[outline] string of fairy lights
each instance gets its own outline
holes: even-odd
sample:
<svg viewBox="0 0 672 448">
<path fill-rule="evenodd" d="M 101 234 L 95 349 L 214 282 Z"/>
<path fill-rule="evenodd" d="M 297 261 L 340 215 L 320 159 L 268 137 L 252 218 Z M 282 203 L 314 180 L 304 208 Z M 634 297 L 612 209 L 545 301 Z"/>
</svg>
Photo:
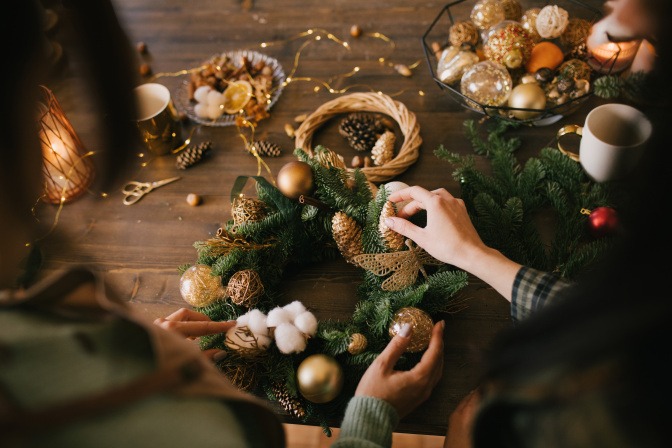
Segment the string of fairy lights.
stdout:
<svg viewBox="0 0 672 448">
<path fill-rule="evenodd" d="M 354 66 L 349 71 L 324 79 L 307 75 L 298 75 L 304 51 L 311 45 L 323 42 L 330 42 L 347 51 L 352 51 L 352 47 L 349 42 L 322 28 L 310 28 L 304 31 L 284 39 L 261 42 L 253 48 L 264 49 L 285 45 L 298 40 L 305 39 L 294 54 L 292 66 L 288 74 L 281 85 L 273 86 L 273 89 L 285 88 L 291 84 L 302 82 L 314 84 L 312 92 L 317 94 L 324 91 L 330 94 L 338 95 L 356 89 L 378 93 L 383 93 L 369 85 L 361 83 L 354 83 L 338 88 L 334 86 L 345 79 L 351 79 L 362 73 L 362 67 Z M 266 170 L 273 181 L 271 170 L 253 144 L 256 130 L 258 124 L 255 120 L 246 118 L 243 112 L 236 117 L 235 126 L 246 150 L 257 159 L 257 175 L 261 175 L 262 170 Z M 381 65 L 396 70 L 400 75 L 408 77 L 412 75 L 412 71 L 418 67 L 421 61 L 417 60 L 409 64 L 398 63 L 391 60 L 390 56 L 396 48 L 395 42 L 387 36 L 378 32 L 367 32 L 355 37 L 359 39 L 364 38 L 379 40 L 387 45 L 387 53 L 376 58 L 377 62 Z M 164 77 L 177 77 L 190 75 L 203 69 L 205 65 L 183 69 L 177 71 L 155 73 L 148 78 L 148 83 Z M 26 243 L 26 247 L 30 247 L 34 242 L 42 240 L 52 233 L 59 221 L 65 202 L 61 201 L 58 205 L 52 224 L 47 232 L 32 243 Z M 194 125 L 184 143 L 171 151 L 176 155 L 190 144 L 194 133 L 201 125 Z M 153 159 L 143 152 L 136 154 L 140 160 L 139 169 L 147 167 Z M 107 192 L 96 193 L 88 189 L 89 193 L 105 198 L 110 197 Z M 409 89 L 404 89 L 387 95 L 391 97 L 399 96 Z M 41 199 L 39 197 L 32 209 L 33 216 L 37 219 L 36 208 Z M 94 156 L 95 151 L 89 151 L 84 157 Z M 425 96 L 424 91 L 418 90 L 418 96 Z M 268 102 L 270 103 L 271 90 L 268 95 Z"/>
</svg>

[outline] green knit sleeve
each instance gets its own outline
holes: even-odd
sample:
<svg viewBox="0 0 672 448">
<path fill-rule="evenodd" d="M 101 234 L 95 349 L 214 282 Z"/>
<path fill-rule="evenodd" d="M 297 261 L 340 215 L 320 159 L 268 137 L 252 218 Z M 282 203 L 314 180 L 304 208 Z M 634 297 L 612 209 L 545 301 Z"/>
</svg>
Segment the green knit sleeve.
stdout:
<svg viewBox="0 0 672 448">
<path fill-rule="evenodd" d="M 393 431 L 399 420 L 398 413 L 390 404 L 383 400 L 373 397 L 355 396 L 349 402 L 342 422 L 338 439 L 331 447 L 338 448 L 370 448 L 391 447 Z"/>
</svg>

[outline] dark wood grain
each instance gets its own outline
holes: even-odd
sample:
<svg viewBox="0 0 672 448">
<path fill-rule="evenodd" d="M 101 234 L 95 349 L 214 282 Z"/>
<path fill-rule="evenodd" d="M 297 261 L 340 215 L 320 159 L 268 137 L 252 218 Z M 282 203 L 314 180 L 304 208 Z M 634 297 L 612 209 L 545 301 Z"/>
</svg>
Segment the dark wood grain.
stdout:
<svg viewBox="0 0 672 448">
<path fill-rule="evenodd" d="M 288 73 L 303 39 L 289 40 L 310 28 L 322 28 L 351 43 L 351 52 L 329 41 L 313 42 L 302 52 L 296 75 L 323 81 L 361 66 L 358 76 L 334 80 L 335 89 L 355 84 L 366 86 L 349 91 L 381 91 L 404 103 L 418 117 L 423 141 L 418 161 L 395 179 L 433 189 L 443 186 L 459 197 L 459 185 L 451 176 L 451 167 L 432 153 L 440 144 L 463 155 L 473 153 L 463 129 L 464 120 L 483 117 L 460 106 L 443 93 L 429 75 L 420 38 L 444 5 L 440 2 L 338 0 L 333 2 L 306 0 L 262 0 L 250 2 L 202 0 L 115 0 L 116 10 L 132 42 L 145 41 L 150 53 L 145 57 L 155 73 L 178 71 L 196 66 L 215 53 L 243 48 L 259 50 L 262 41 L 281 41 L 262 51 L 278 59 Z M 257 175 L 257 162 L 245 151 L 235 127 L 196 127 L 193 141 L 213 141 L 211 158 L 184 171 L 176 170 L 174 156 L 140 158 L 134 170 L 119 177 L 119 185 L 128 180 L 150 181 L 180 175 L 183 179 L 152 192 L 135 205 L 124 206 L 119 190 L 110 190 L 106 199 L 96 190 L 63 208 L 54 231 L 42 241 L 45 259 L 44 272 L 81 263 L 100 271 L 111 289 L 126 299 L 151 319 L 166 315 L 186 305 L 178 292 L 178 266 L 195 262 L 194 241 L 210 238 L 230 217 L 229 194 L 237 175 Z M 481 353 L 493 336 L 510 325 L 508 302 L 476 279 L 463 294 L 468 307 L 457 313 L 446 315 L 444 376 L 430 399 L 401 422 L 398 431 L 444 435 L 450 412 L 479 379 Z M 284 292 L 289 299 L 299 299 L 316 312 L 318 318 L 348 319 L 354 307 L 359 271 L 341 260 L 307 267 L 287 279 Z M 256 134 L 279 144 L 285 152 L 281 157 L 265 159 L 274 175 L 284 163 L 293 160 L 294 141 L 285 134 L 284 123 L 294 124 L 294 116 L 310 112 L 336 96 L 322 89 L 315 94 L 316 82 L 294 82 L 288 85 L 271 111 L 271 118 L 261 122 Z M 90 150 L 100 147 L 94 106 L 87 99 L 87 90 L 77 77 L 77 60 L 67 59 L 66 65 L 51 85 L 78 133 Z M 551 143 L 560 124 L 583 121 L 589 104 L 573 115 L 549 127 L 526 127 L 517 131 L 524 143 L 517 155 L 523 160 Z M 314 144 L 322 144 L 342 154 L 348 162 L 355 153 L 336 132 L 336 123 L 328 123 L 315 135 Z M 37 208 L 37 216 L 47 227 L 56 217 L 57 207 L 42 205 Z M 411 78 L 400 76 L 390 64 L 417 64 Z M 156 80 L 175 91 L 185 78 L 163 77 Z M 188 192 L 203 196 L 203 204 L 194 208 L 185 201 Z M 366 34 L 358 39 L 349 37 L 351 25 L 358 23 Z M 376 31 L 393 40 L 394 46 L 365 35 Z M 467 15 L 472 3 L 466 2 L 454 12 Z M 55 35 L 63 40 L 68 56 L 67 33 Z M 478 167 L 487 168 L 485 161 L 477 158 Z"/>
</svg>

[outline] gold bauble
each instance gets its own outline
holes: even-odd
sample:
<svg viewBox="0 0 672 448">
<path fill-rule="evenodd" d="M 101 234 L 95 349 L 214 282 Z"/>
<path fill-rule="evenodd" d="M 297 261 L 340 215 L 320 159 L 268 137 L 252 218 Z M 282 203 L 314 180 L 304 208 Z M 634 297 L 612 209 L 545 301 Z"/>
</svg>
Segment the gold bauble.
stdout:
<svg viewBox="0 0 672 448">
<path fill-rule="evenodd" d="M 226 291 L 222 283 L 221 276 L 216 275 L 212 275 L 211 267 L 203 264 L 196 264 L 185 271 L 180 278 L 179 286 L 179 290 L 182 297 L 186 302 L 195 307 L 203 307 L 225 297 Z"/>
<path fill-rule="evenodd" d="M 366 348 L 368 346 L 368 342 L 367 337 L 360 333 L 354 333 L 351 335 L 351 339 L 347 349 L 349 353 L 354 355 L 362 353 Z"/>
<path fill-rule="evenodd" d="M 308 357 L 302 361 L 297 370 L 297 381 L 299 391 L 304 398 L 314 403 L 326 403 L 331 401 L 339 395 L 342 389 L 343 383 L 343 372 L 339 363 L 332 357 L 322 354 L 315 354 Z"/>
<path fill-rule="evenodd" d="M 421 309 L 414 307 L 402 307 L 393 315 L 391 324 L 389 328 L 389 335 L 392 339 L 400 331 L 404 324 L 408 323 L 411 325 L 412 331 L 410 338 L 410 343 L 405 352 L 411 352 L 411 353 L 423 351 L 428 347 L 434 323 L 430 315 Z"/>
<path fill-rule="evenodd" d="M 517 119 L 524 120 L 533 118 L 541 114 L 546 106 L 546 98 L 544 90 L 537 83 L 529 83 L 525 84 L 520 84 L 514 87 L 508 100 L 508 106 L 513 108 L 522 109 L 535 109 L 539 111 L 515 110 L 510 111 L 511 115 Z"/>
<path fill-rule="evenodd" d="M 306 162 L 298 161 L 293 161 L 284 165 L 277 174 L 277 185 L 282 194 L 291 199 L 297 199 L 303 195 L 308 195 L 313 189 L 314 183 L 312 169 Z"/>
</svg>

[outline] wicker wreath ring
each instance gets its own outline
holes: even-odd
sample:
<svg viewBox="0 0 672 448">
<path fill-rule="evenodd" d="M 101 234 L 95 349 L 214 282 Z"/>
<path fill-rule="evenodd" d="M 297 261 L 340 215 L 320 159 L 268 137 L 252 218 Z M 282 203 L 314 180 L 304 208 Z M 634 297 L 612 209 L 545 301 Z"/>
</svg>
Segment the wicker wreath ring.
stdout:
<svg viewBox="0 0 672 448">
<path fill-rule="evenodd" d="M 313 154 L 311 146 L 313 135 L 319 127 L 335 115 L 353 112 L 378 112 L 388 115 L 397 122 L 404 137 L 404 141 L 394 158 L 381 166 L 368 167 L 360 168 L 370 182 L 383 182 L 389 180 L 402 173 L 417 160 L 422 140 L 419 127 L 415 114 L 411 112 L 401 103 L 384 94 L 376 93 L 351 93 L 325 103 L 306 118 L 295 132 L 295 147 L 300 147 L 309 154 Z"/>
</svg>

